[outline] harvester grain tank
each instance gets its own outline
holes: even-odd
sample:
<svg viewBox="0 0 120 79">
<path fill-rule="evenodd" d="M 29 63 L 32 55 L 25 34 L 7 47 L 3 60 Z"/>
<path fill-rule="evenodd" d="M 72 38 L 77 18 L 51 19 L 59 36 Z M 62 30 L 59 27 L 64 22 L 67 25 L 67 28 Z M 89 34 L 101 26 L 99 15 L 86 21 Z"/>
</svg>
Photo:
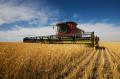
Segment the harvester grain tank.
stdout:
<svg viewBox="0 0 120 79">
<path fill-rule="evenodd" d="M 58 23 L 53 27 L 56 28 L 56 35 L 41 36 L 29 37 L 25 37 L 23 40 L 23 42 L 31 42 L 38 43 L 42 43 L 57 44 L 55 43 L 59 44 L 58 43 L 62 44 L 65 43 L 70 44 L 68 43 L 77 44 L 87 44 L 93 47 L 99 47 L 99 37 L 95 36 L 94 32 L 86 32 L 83 30 L 77 27 L 77 23 L 73 22 L 61 22 L 63 23 Z"/>
</svg>

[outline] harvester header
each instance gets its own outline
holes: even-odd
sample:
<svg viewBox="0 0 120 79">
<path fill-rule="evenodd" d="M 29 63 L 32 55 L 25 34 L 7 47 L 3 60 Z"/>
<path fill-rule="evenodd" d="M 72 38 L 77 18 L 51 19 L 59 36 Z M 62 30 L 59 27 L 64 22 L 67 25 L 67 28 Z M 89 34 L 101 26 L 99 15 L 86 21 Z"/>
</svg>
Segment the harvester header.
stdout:
<svg viewBox="0 0 120 79">
<path fill-rule="evenodd" d="M 78 44 L 82 44 L 80 43 L 85 44 L 87 44 L 93 47 L 99 47 L 99 37 L 95 36 L 94 32 L 86 32 L 83 30 L 77 27 L 77 23 L 73 22 L 61 22 L 63 23 L 58 23 L 53 27 L 55 28 L 56 26 L 56 35 L 41 36 L 31 37 L 25 37 L 23 40 L 23 42 L 27 42 L 42 43 L 57 44 L 61 44 L 65 43 L 69 44 L 67 43 Z"/>
</svg>

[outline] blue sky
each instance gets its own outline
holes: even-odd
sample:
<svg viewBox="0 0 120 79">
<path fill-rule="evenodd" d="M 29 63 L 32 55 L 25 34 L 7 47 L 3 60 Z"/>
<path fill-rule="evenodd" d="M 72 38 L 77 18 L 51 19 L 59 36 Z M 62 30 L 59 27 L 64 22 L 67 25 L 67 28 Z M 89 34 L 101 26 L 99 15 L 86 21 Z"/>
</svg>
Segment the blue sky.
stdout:
<svg viewBox="0 0 120 79">
<path fill-rule="evenodd" d="M 75 19 L 78 20 L 80 19 L 82 23 L 83 22 L 89 22 L 91 20 L 95 20 L 93 21 L 98 22 L 102 21 L 101 22 L 105 21 L 109 23 L 114 23 L 119 24 L 120 16 L 119 17 L 120 13 L 120 0 L 68 0 L 70 1 L 66 0 L 51 0 L 50 3 L 52 5 L 55 7 L 60 9 L 64 16 L 68 17 L 72 17 L 73 15 L 78 15 L 79 17 L 79 19 Z M 72 19 L 74 18 L 70 18 Z"/>
<path fill-rule="evenodd" d="M 101 40 L 110 41 L 119 41 L 120 39 L 120 37 L 116 35 L 120 34 L 119 29 L 120 31 L 120 0 L 0 0 L 0 41 L 22 41 L 22 38 L 26 36 L 44 35 L 55 34 L 55 31 L 52 30 L 52 25 L 56 25 L 54 24 L 58 22 L 70 21 L 74 21 L 78 23 L 78 27 L 83 29 L 86 31 L 95 31 L 97 35 L 101 37 Z"/>
</svg>

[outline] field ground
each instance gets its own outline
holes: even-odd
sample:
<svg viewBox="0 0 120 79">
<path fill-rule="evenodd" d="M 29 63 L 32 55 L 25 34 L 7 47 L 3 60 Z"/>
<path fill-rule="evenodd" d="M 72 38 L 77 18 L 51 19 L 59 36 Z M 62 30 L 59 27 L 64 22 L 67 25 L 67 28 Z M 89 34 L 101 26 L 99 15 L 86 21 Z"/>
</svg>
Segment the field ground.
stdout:
<svg viewBox="0 0 120 79">
<path fill-rule="evenodd" d="M 29 43 L 0 43 L 0 79 L 120 79 L 120 43 L 116 42 L 117 43 L 112 42 L 108 43 L 109 42 L 100 43 L 102 47 L 103 45 L 106 49 L 105 50 L 101 49 L 96 50 L 92 48 L 90 48 L 84 45 L 72 44 L 59 44 L 61 45 L 55 44 L 45 44 L 33 43 L 35 44 Z"/>
</svg>

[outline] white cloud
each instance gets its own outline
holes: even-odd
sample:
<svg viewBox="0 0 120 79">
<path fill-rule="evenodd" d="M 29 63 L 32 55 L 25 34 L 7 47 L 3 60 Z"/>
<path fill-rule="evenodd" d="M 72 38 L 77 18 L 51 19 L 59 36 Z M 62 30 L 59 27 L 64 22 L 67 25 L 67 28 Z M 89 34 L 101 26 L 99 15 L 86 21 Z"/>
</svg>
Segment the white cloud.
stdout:
<svg viewBox="0 0 120 79">
<path fill-rule="evenodd" d="M 98 35 L 100 37 L 101 41 L 120 41 L 120 35 L 119 37 L 120 31 L 120 27 L 116 26 L 112 24 L 100 23 L 90 24 L 92 23 L 85 23 L 83 24 L 79 24 L 78 27 L 86 31 L 86 32 L 90 32 L 94 31 L 96 35 Z M 41 27 L 35 28 L 19 28 L 19 30 L 7 31 L 8 32 L 2 31 L 0 31 L 0 41 L 22 41 L 23 37 L 30 36 L 36 36 L 51 35 L 55 35 L 56 33 L 54 29 L 53 31 L 52 25 L 51 27 L 47 27 L 39 28 Z"/>
<path fill-rule="evenodd" d="M 39 0 L 37 4 L 37 1 L 29 0 L 30 1 L 16 0 L 9 0 L 3 1 L 5 0 L 1 1 L 0 2 L 0 25 L 1 25 L 5 23 L 11 23 L 17 21 L 27 21 L 33 23 L 38 23 L 42 25 L 42 24 L 46 24 L 48 21 L 49 20 L 51 19 L 51 16 L 57 16 L 59 12 L 57 9 L 53 8 L 50 7 L 52 6 L 46 5 L 42 5 L 45 4 L 43 0 Z M 31 22 L 31 20 L 33 21 L 34 19 L 37 21 L 32 22 Z M 20 3 L 18 2 L 22 1 L 24 2 Z"/>
<path fill-rule="evenodd" d="M 31 19 L 38 18 L 42 24 L 43 21 L 43 23 L 47 21 L 48 17 L 48 14 L 43 11 L 38 11 L 31 7 L 23 6 L 12 5 L 7 3 L 8 4 L 0 4 L 0 24 L 9 23 L 16 21 L 23 21 L 21 20 L 26 21 L 30 21 Z"/>
<path fill-rule="evenodd" d="M 84 29 L 86 31 L 91 32 L 89 31 L 94 31 L 96 35 L 98 35 L 100 37 L 101 41 L 120 41 L 120 34 L 119 36 L 120 32 L 120 26 L 115 25 L 111 24 L 103 23 L 94 23 L 96 24 L 89 23 L 85 23 L 83 24 L 79 24 L 79 28 Z"/>
<path fill-rule="evenodd" d="M 2 27 L 2 24 L 6 24 L 6 23 L 10 24 L 15 22 L 18 21 L 26 21 L 30 22 L 31 26 L 33 24 L 37 24 L 38 27 L 29 28 L 30 27 L 28 26 L 27 26 L 28 28 L 23 28 L 21 26 L 15 25 L 12 27 L 14 29 L 6 31 L 1 30 L 0 33 L 0 41 L 22 41 L 22 38 L 28 35 L 41 35 L 46 34 L 44 35 L 50 34 L 52 33 L 52 29 L 51 28 L 40 26 L 43 24 L 49 25 L 48 22 L 48 20 L 51 20 L 51 16 L 57 16 L 58 14 L 58 10 L 54 9 L 50 7 L 48 6 L 50 5 L 44 6 L 44 2 L 41 0 L 38 1 L 40 2 L 36 4 L 36 3 L 34 4 L 35 1 L 30 0 L 26 2 L 25 0 L 22 4 L 18 2 L 21 1 L 19 0 L 1 0 L 0 3 L 0 27 L 4 28 L 6 28 L 6 27 Z M 39 28 L 42 27 L 44 28 Z M 8 27 L 10 26 L 6 26 Z M 22 1 L 24 0 L 21 0 Z"/>
<path fill-rule="evenodd" d="M 47 36 L 45 35 L 51 35 L 55 34 L 55 32 L 52 27 L 45 27 L 41 28 L 39 27 L 37 28 L 19 28 L 19 30 L 5 31 L 0 31 L 0 41 L 22 41 L 24 37 L 29 36 L 27 37 L 32 36 L 45 36 L 43 35 Z"/>
</svg>

